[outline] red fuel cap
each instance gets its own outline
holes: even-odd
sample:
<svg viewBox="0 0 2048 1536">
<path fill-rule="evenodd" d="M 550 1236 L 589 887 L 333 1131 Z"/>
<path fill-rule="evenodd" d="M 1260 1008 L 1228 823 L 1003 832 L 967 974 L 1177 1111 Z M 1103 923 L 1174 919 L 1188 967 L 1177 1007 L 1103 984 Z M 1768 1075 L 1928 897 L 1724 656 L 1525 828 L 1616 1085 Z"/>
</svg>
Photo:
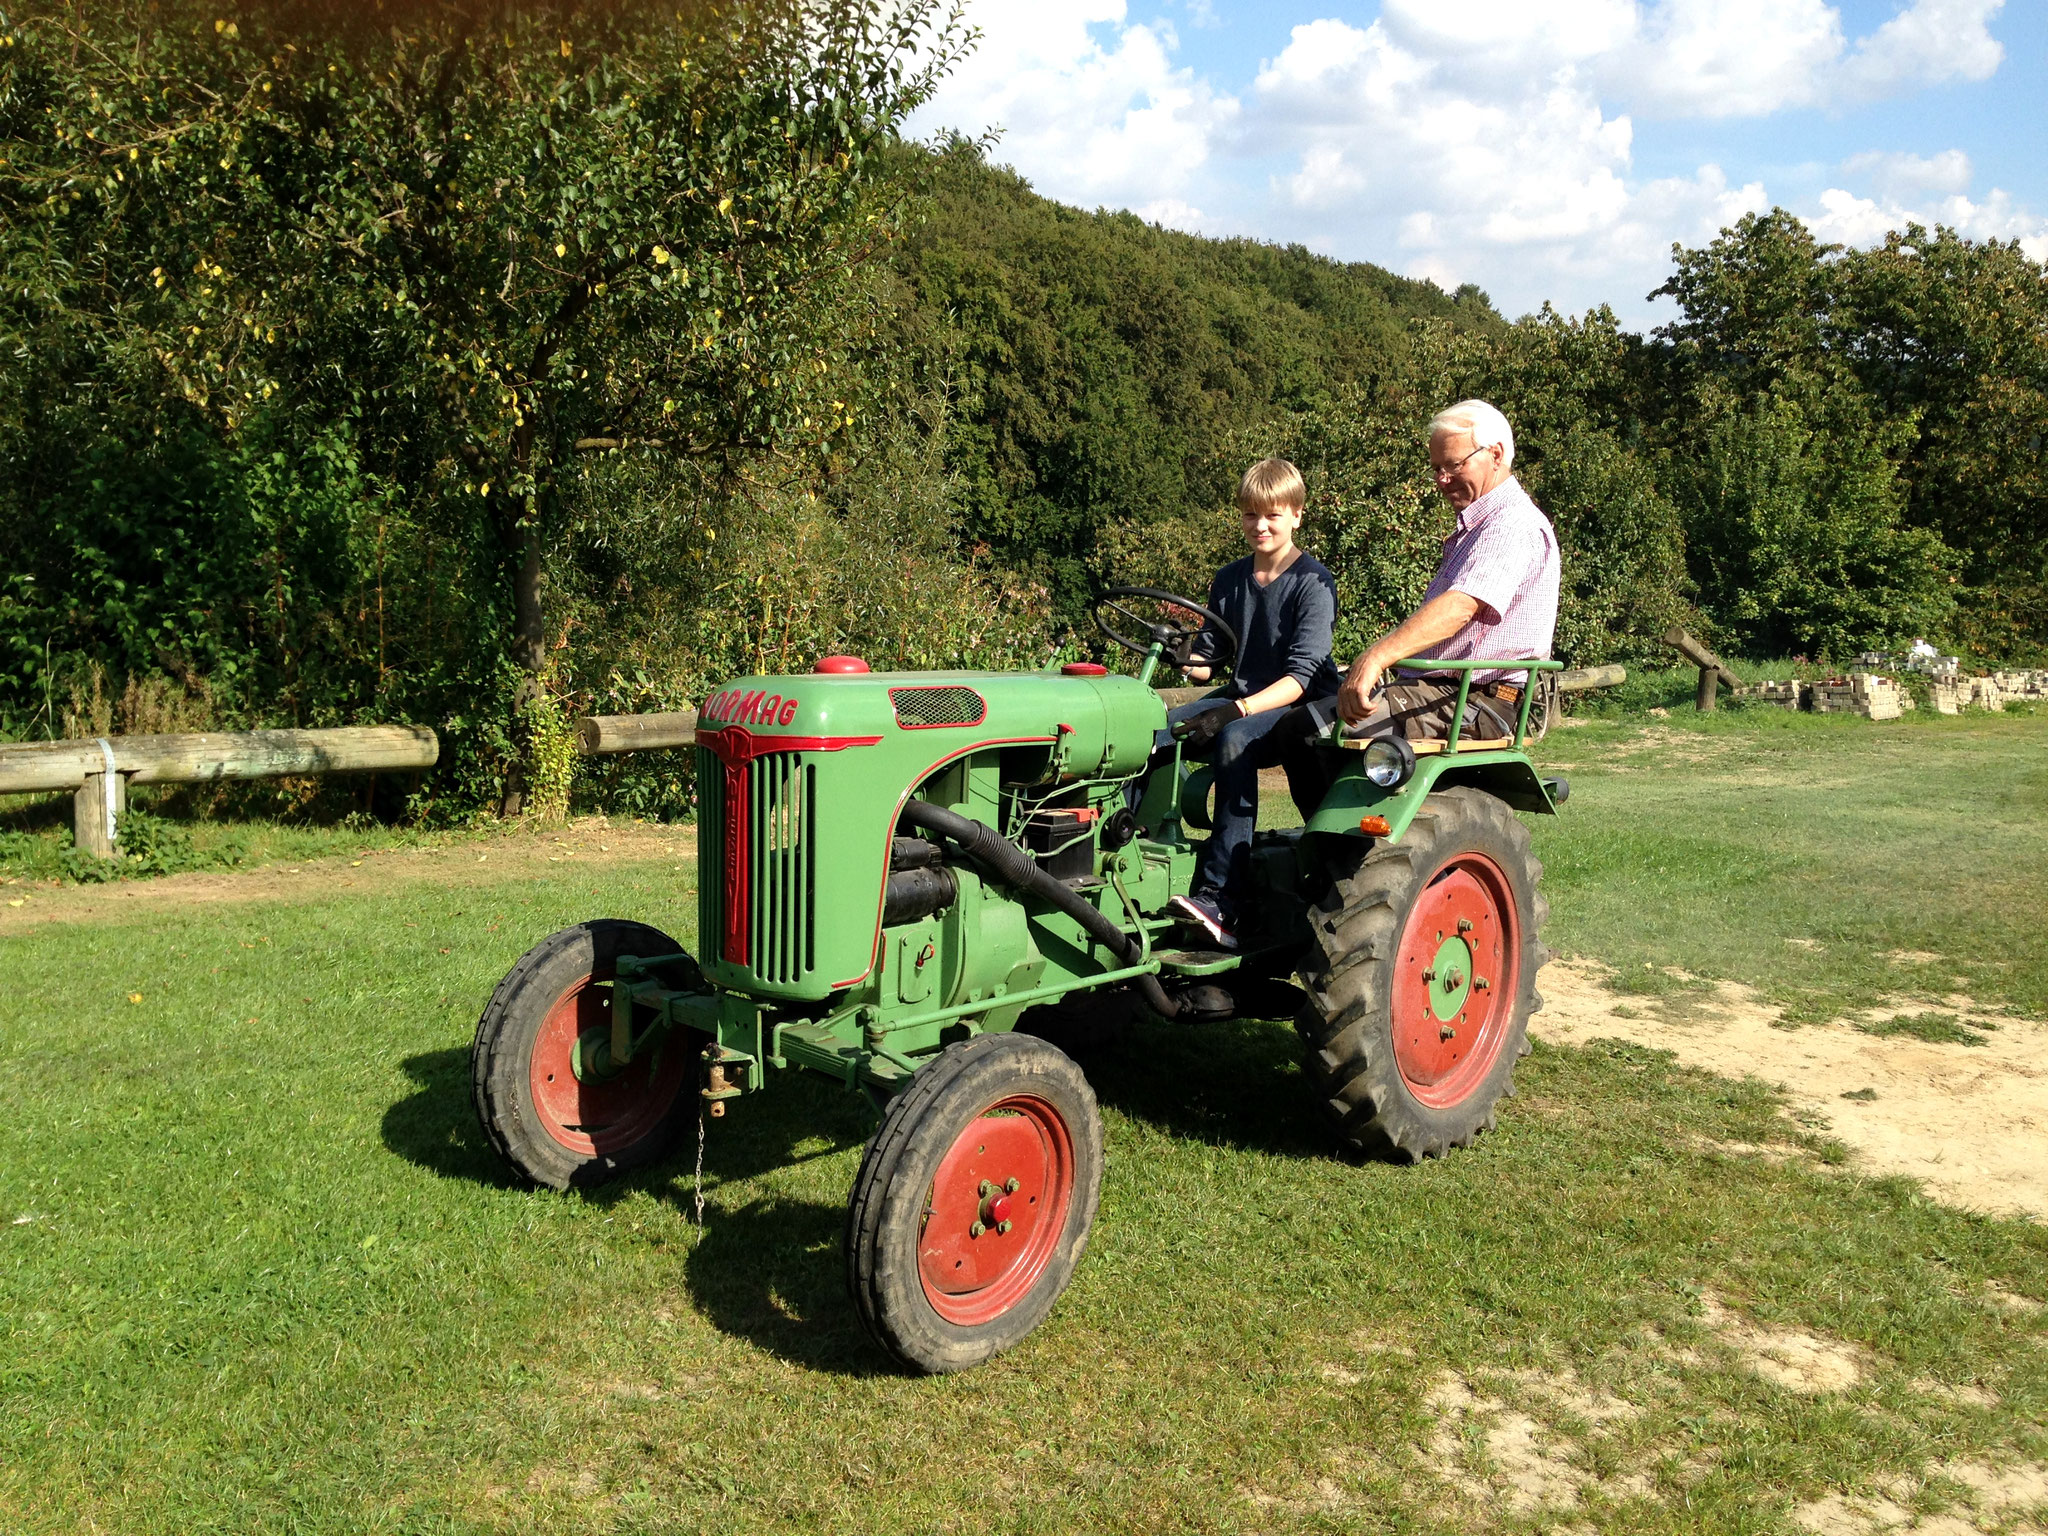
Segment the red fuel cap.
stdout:
<svg viewBox="0 0 2048 1536">
<path fill-rule="evenodd" d="M 1090 662 L 1073 662 L 1064 665 L 1061 670 L 1064 675 L 1094 677 L 1105 676 L 1108 670 L 1104 664 Z"/>
<path fill-rule="evenodd" d="M 812 670 L 818 674 L 855 674 L 868 673 L 871 669 L 865 659 L 848 655 L 830 655 L 819 659 Z"/>
</svg>

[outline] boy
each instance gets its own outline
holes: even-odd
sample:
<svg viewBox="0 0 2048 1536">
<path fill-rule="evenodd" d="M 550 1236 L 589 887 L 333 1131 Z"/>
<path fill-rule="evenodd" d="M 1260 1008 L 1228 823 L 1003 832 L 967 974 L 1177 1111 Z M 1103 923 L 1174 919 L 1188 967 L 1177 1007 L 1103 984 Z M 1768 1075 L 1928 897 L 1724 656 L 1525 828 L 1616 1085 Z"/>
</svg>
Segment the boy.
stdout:
<svg viewBox="0 0 2048 1536">
<path fill-rule="evenodd" d="M 1178 707 L 1169 713 L 1169 729 L 1192 756 L 1211 755 L 1217 795 L 1213 831 L 1187 896 L 1173 898 L 1169 911 L 1204 930 L 1221 948 L 1237 948 L 1234 927 L 1248 888 L 1250 842 L 1256 824 L 1259 768 L 1286 762 L 1292 787 L 1300 757 L 1276 728 L 1295 705 L 1336 695 L 1342 680 L 1331 656 L 1336 593 L 1332 572 L 1294 543 L 1305 503 L 1305 484 L 1294 464 L 1269 457 L 1248 468 L 1236 494 L 1250 555 L 1223 568 L 1211 583 L 1207 605 L 1237 632 L 1241 646 L 1223 695 Z M 1210 668 L 1192 666 L 1186 675 L 1200 683 L 1210 679 Z M 1213 649 L 1198 640 L 1197 655 Z"/>
</svg>

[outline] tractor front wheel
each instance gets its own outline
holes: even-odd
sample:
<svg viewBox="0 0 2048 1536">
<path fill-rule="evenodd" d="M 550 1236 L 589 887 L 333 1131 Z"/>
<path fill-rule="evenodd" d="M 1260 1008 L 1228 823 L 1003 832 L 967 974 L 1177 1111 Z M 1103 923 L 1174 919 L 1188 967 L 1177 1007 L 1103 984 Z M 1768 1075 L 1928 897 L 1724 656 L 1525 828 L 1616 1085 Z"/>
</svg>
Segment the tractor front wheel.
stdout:
<svg viewBox="0 0 2048 1536">
<path fill-rule="evenodd" d="M 472 1056 L 473 1101 L 484 1133 L 512 1170 L 528 1181 L 558 1189 L 593 1186 L 664 1155 L 688 1117 L 691 1069 L 701 1041 L 682 1031 L 652 1042 L 623 1067 L 611 1061 L 612 979 L 620 956 L 676 956 L 682 947 L 657 929 L 632 921 L 600 919 L 558 931 L 526 953 L 500 982 L 480 1019 Z M 684 990 L 702 984 L 694 962 L 679 958 L 658 973 L 666 985 Z"/>
<path fill-rule="evenodd" d="M 997 1032 L 952 1046 L 919 1071 L 892 1101 L 866 1152 L 851 1195 L 845 1247 L 849 1289 L 866 1330 L 904 1367 L 933 1375 L 972 1367 L 1020 1341 L 1044 1319 L 1068 1283 L 1085 1246 L 1098 1202 L 1103 1160 L 1100 1114 L 1087 1080 L 1071 1059 L 1041 1039 Z"/>
<path fill-rule="evenodd" d="M 1548 957 L 1537 936 L 1548 909 L 1537 888 L 1542 866 L 1531 854 L 1528 831 L 1503 802 L 1471 787 L 1431 794 L 1399 842 L 1379 842 L 1348 873 L 1341 873 L 1310 917 L 1315 941 L 1300 973 L 1308 997 L 1296 1023 L 1307 1047 L 1307 1070 L 1341 1135 L 1358 1150 L 1408 1163 L 1466 1145 L 1493 1125 L 1497 1101 L 1510 1091 L 1514 1062 L 1527 1052 L 1527 1019 L 1541 1004 L 1535 974 Z"/>
</svg>

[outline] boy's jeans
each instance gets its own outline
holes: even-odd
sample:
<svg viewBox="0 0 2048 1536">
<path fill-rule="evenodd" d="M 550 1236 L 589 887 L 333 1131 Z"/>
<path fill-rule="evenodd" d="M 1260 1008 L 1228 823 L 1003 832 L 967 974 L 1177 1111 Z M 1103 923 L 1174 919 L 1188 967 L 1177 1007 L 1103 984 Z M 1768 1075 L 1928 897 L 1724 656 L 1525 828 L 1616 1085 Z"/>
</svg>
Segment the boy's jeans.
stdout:
<svg viewBox="0 0 2048 1536">
<path fill-rule="evenodd" d="M 1215 739 L 1210 760 L 1215 783 L 1213 830 L 1193 878 L 1191 894 L 1214 898 L 1228 921 L 1234 922 L 1249 894 L 1250 846 L 1257 819 L 1259 769 L 1284 765 L 1298 807 L 1306 794 L 1311 809 L 1321 795 L 1321 784 L 1309 784 L 1315 776 L 1309 748 L 1300 739 L 1305 724 L 1296 710 L 1278 708 L 1227 723 Z M 1169 710 L 1169 726 L 1213 706 L 1215 700 L 1201 700 Z M 1155 744 L 1171 753 L 1172 741 L 1169 731 L 1159 732 Z M 1275 735 L 1275 728 L 1291 720 L 1290 731 Z"/>
</svg>

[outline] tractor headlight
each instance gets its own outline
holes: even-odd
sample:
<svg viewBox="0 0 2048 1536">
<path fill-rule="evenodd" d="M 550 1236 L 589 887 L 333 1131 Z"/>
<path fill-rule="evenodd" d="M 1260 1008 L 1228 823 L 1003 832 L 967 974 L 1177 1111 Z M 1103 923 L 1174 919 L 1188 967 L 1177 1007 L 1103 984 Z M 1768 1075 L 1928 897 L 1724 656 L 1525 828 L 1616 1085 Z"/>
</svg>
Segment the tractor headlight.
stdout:
<svg viewBox="0 0 2048 1536">
<path fill-rule="evenodd" d="M 1407 782 L 1415 768 L 1415 755 L 1408 742 L 1400 737 L 1382 737 L 1372 741 L 1364 752 L 1364 773 L 1371 783 L 1383 789 L 1394 789 Z"/>
</svg>

